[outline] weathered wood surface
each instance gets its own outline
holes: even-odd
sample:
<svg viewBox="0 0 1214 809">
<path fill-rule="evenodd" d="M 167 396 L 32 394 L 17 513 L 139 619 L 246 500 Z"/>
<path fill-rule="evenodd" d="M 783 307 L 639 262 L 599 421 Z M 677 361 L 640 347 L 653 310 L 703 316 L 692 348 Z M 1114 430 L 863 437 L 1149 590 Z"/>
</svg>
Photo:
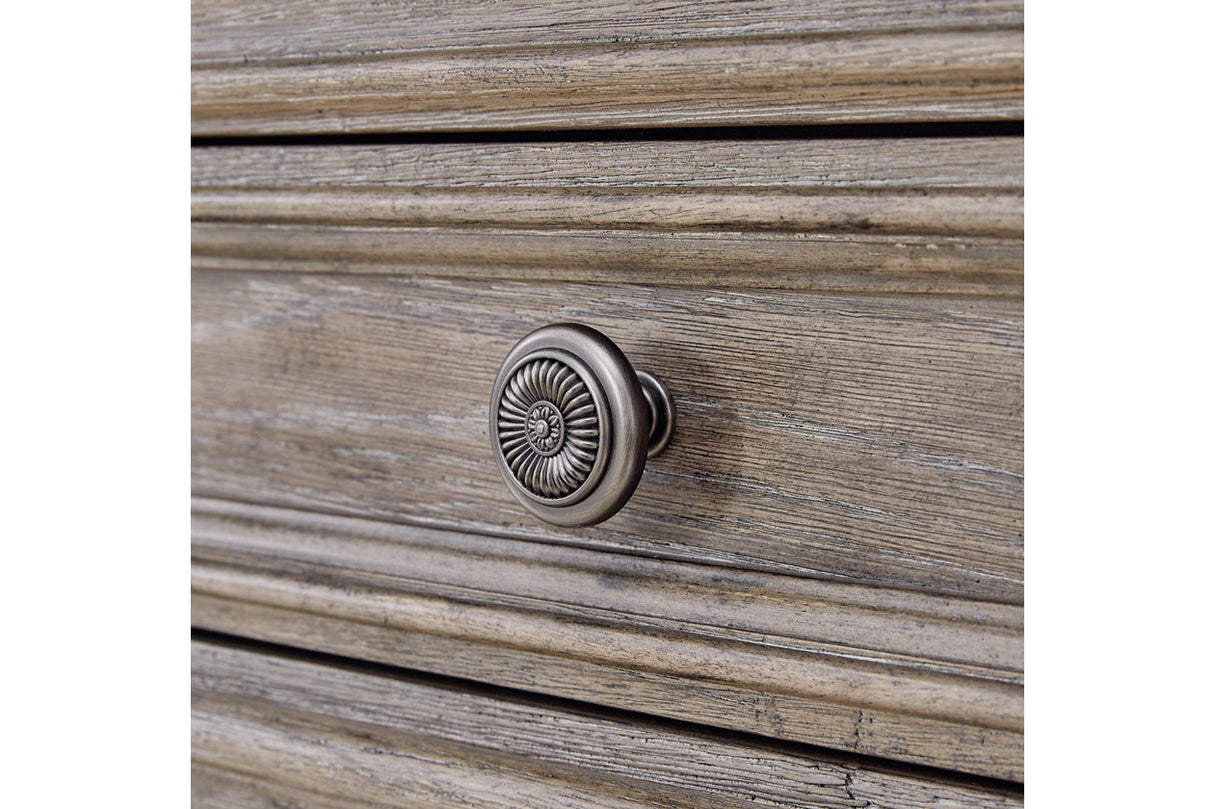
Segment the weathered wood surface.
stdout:
<svg viewBox="0 0 1214 809">
<path fill-rule="evenodd" d="M 553 2 L 434 2 L 430 0 L 366 3 L 355 0 L 200 0 L 192 4 L 192 116 L 195 135 L 660 126 L 1015 119 L 1023 116 L 1023 8 L 1020 2 L 935 3 L 922 0 L 876 3 L 865 0 L 664 3 L 611 0 L 557 0 Z"/>
<path fill-rule="evenodd" d="M 1019 791 L 986 782 L 974 784 L 838 758 L 802 748 L 727 737 L 706 730 L 669 726 L 640 717 L 611 714 L 383 672 L 307 661 L 290 656 L 262 654 L 212 643 L 193 643 L 192 793 L 196 807 L 312 806 L 328 808 L 353 804 L 383 807 L 447 806 L 508 807 L 734 807 L 762 805 L 791 807 L 1011 807 L 1023 805 Z"/>
<path fill-rule="evenodd" d="M 452 189 L 507 192 L 517 190 L 591 194 L 669 189 L 698 190 L 786 191 L 801 194 L 829 193 L 960 194 L 999 193 L 1022 197 L 1024 178 L 1022 137 L 929 138 L 708 141 L 584 141 L 521 143 L 434 143 L 364 145 L 202 146 L 192 149 L 192 184 L 196 190 L 234 188 L 302 191 L 317 189 Z M 645 216 L 644 211 L 620 214 Z M 948 220 L 933 224 L 949 227 Z M 1017 217 L 1016 233 L 1023 228 Z"/>
<path fill-rule="evenodd" d="M 199 499 L 195 504 L 193 555 L 194 626 L 349 656 L 875 755 L 1013 779 L 1022 775 L 1022 611 L 1019 607 L 680 563 Z"/>
<path fill-rule="evenodd" d="M 1019 300 L 917 296 L 833 295 L 710 288 L 460 281 L 447 279 L 222 272 L 194 273 L 193 448 L 194 494 L 459 530 L 1020 603 L 1022 595 L 1022 314 Z M 500 361 L 516 341 L 538 326 L 561 321 L 585 322 L 615 339 L 637 366 L 662 376 L 677 403 L 680 424 L 670 449 L 649 462 L 642 482 L 624 511 L 600 526 L 584 529 L 546 527 L 527 515 L 508 494 L 489 451 L 487 406 Z"/>
<path fill-rule="evenodd" d="M 1020 138 L 703 143 L 628 143 L 201 148 L 193 149 L 193 260 L 195 268 L 431 275 L 450 277 L 604 281 L 685 285 L 980 294 L 1019 297 L 1023 286 L 1023 144 Z"/>
</svg>

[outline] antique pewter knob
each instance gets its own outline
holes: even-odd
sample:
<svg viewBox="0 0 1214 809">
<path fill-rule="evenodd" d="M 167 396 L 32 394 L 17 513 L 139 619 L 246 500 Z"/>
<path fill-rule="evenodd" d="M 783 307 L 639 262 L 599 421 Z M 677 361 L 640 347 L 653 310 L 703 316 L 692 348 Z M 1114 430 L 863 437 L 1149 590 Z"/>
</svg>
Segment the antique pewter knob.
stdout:
<svg viewBox="0 0 1214 809">
<path fill-rule="evenodd" d="M 654 457 L 667 447 L 675 427 L 675 407 L 665 386 L 656 377 L 635 370 L 617 346 L 600 332 L 578 324 L 555 324 L 538 329 L 522 339 L 507 356 L 494 384 L 490 413 L 490 434 L 494 455 L 509 490 L 524 507 L 546 522 L 564 526 L 586 526 L 606 520 L 624 505 L 640 480 L 647 457 Z"/>
</svg>

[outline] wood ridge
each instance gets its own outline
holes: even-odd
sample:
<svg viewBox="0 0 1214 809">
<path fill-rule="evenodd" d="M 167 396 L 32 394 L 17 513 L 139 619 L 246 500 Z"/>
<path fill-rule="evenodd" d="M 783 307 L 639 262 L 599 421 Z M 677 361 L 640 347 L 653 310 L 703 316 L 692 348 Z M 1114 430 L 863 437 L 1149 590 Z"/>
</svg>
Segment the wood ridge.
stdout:
<svg viewBox="0 0 1214 809">
<path fill-rule="evenodd" d="M 337 50 L 304 54 L 258 55 L 225 58 L 194 57 L 191 62 L 192 71 L 278 67 L 304 67 L 321 62 L 328 64 L 366 64 L 378 61 L 472 57 L 482 59 L 546 56 L 559 58 L 606 51 L 617 53 L 635 50 L 680 49 L 707 47 L 725 49 L 824 43 L 843 41 L 861 43 L 870 39 L 947 37 L 958 34 L 974 36 L 1023 35 L 1023 24 L 1003 24 L 873 28 L 862 30 L 832 30 L 786 33 L 777 32 L 706 35 L 635 37 L 624 40 L 615 36 L 594 36 L 537 44 L 533 42 L 441 44 L 408 48 L 393 48 L 353 52 Z"/>
<path fill-rule="evenodd" d="M 481 46 L 594 42 L 621 45 L 643 42 L 778 36 L 862 36 L 867 32 L 895 33 L 903 31 L 1022 29 L 1024 13 L 1021 2 L 976 2 L 941 4 L 914 0 L 895 0 L 877 5 L 861 0 L 821 0 L 808 6 L 795 0 L 698 0 L 694 2 L 655 2 L 651 0 L 550 0 L 544 4 L 479 0 L 444 6 L 408 0 L 387 0 L 370 5 L 356 0 L 315 0 L 305 3 L 282 0 L 201 0 L 192 7 L 195 61 L 216 60 L 235 53 L 266 56 L 296 54 L 355 53 L 448 48 L 473 42 Z"/>
<path fill-rule="evenodd" d="M 193 265 L 196 269 L 443 276 L 490 279 L 583 280 L 792 289 L 946 293 L 1016 297 L 1022 295 L 1023 233 L 1022 139 L 959 138 L 908 141 L 683 143 L 437 144 L 329 147 L 206 147 L 193 149 Z"/>
<path fill-rule="evenodd" d="M 899 197 L 874 190 L 847 192 L 841 189 L 732 189 L 727 191 L 702 189 L 574 189 L 551 190 L 397 189 L 367 190 L 355 188 L 293 189 L 195 189 L 191 205 L 194 222 L 226 222 L 357 227 L 462 226 L 507 228 L 513 230 L 625 229 L 661 231 L 856 232 L 926 235 L 986 235 L 1016 238 L 1023 235 L 1023 195 L 977 189 Z"/>
</svg>

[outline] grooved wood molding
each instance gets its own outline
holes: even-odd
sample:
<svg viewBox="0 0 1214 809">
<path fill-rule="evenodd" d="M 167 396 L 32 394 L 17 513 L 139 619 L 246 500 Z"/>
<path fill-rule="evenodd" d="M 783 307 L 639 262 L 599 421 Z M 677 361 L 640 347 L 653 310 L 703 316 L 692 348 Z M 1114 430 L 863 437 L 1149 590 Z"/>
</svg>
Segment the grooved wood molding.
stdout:
<svg viewBox="0 0 1214 809">
<path fill-rule="evenodd" d="M 198 0 L 193 3 L 193 128 L 195 134 L 261 134 L 612 127 L 1016 119 L 1023 116 L 1023 15 L 1021 3 L 842 0 L 757 2 L 587 2 L 580 0 L 499 3 L 420 0 L 374 3 L 346 0 Z"/>
<path fill-rule="evenodd" d="M 1022 5 L 1002 2 L 407 2 L 198 0 L 193 5 L 192 269 L 193 287 L 193 799 L 196 806 L 570 806 L 1011 807 L 1023 803 L 1023 141 L 1011 126 L 1022 114 Z M 622 511 L 596 527 L 571 529 L 539 523 L 511 498 L 490 453 L 488 401 L 501 360 L 528 331 L 555 322 L 581 322 L 612 337 L 635 365 L 661 376 L 678 407 L 678 429 Z"/>
</svg>

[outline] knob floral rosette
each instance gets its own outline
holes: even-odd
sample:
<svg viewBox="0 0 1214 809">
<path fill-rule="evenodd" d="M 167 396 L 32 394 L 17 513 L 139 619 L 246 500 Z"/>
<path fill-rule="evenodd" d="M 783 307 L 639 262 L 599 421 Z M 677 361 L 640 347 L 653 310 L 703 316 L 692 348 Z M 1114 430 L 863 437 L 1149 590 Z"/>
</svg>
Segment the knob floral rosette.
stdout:
<svg viewBox="0 0 1214 809">
<path fill-rule="evenodd" d="M 495 458 L 508 488 L 516 500 L 541 519 L 557 525 L 574 526 L 594 524 L 610 517 L 628 500 L 639 481 L 647 454 L 653 456 L 666 445 L 674 426 L 673 403 L 661 382 L 646 374 L 637 374 L 617 346 L 601 333 L 577 324 L 558 324 L 540 329 L 525 337 L 506 357 L 494 386 L 490 412 L 490 434 Z"/>
<path fill-rule="evenodd" d="M 498 414 L 497 429 L 501 450 L 514 478 L 537 496 L 549 499 L 563 498 L 573 493 L 589 478 L 599 451 L 599 415 L 590 391 L 574 369 L 559 360 L 545 357 L 527 362 L 513 374 L 503 390 Z"/>
</svg>

